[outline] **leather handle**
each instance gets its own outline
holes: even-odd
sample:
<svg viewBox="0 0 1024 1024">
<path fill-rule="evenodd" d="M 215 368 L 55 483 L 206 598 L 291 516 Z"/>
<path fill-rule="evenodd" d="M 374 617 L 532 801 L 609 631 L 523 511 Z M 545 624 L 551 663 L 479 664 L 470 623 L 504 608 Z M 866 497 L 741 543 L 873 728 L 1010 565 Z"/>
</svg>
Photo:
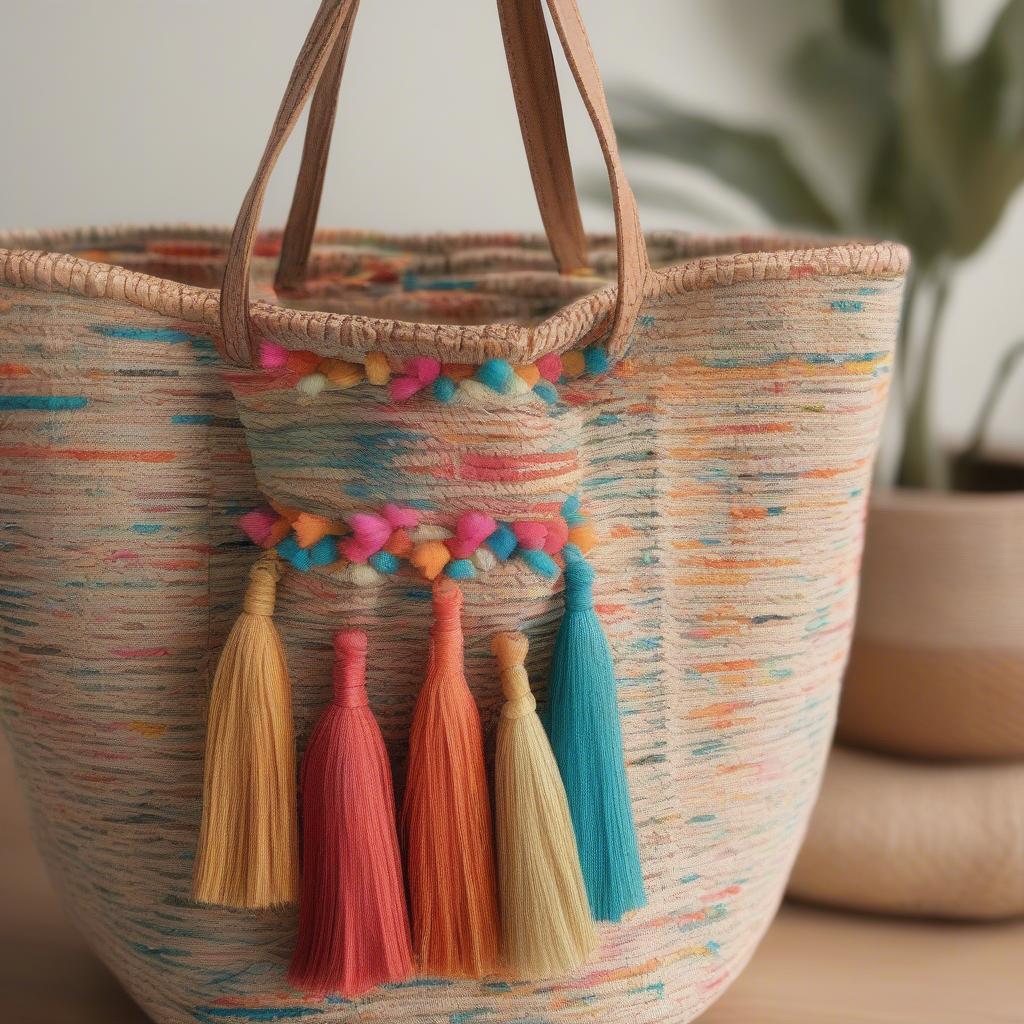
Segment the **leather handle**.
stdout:
<svg viewBox="0 0 1024 1024">
<path fill-rule="evenodd" d="M 498 0 L 497 4 L 505 51 L 525 149 L 542 220 L 556 262 L 563 275 L 588 267 L 588 246 L 582 221 L 567 140 L 557 75 L 542 0 Z"/>
<path fill-rule="evenodd" d="M 338 101 L 338 95 L 355 19 L 358 12 L 359 0 L 352 0 L 350 11 L 343 24 L 313 96 L 307 125 L 298 177 L 284 233 L 274 286 L 277 291 L 298 287 L 305 279 L 320 206 Z"/>
<path fill-rule="evenodd" d="M 555 65 L 544 15 L 543 0 L 498 0 L 497 5 L 506 55 L 522 136 L 545 232 L 560 271 L 567 275 L 588 267 L 587 246 L 568 147 Z M 309 258 L 316 226 L 345 61 L 359 0 L 345 23 L 313 97 L 296 188 L 282 240 L 281 254 L 274 284 L 278 292 L 298 288 L 307 277 Z"/>
<path fill-rule="evenodd" d="M 269 178 L 312 90 L 320 78 L 346 18 L 351 14 L 355 0 L 323 0 L 299 53 L 254 177 L 244 198 L 230 239 L 221 290 L 220 313 L 222 336 L 218 348 L 224 359 L 241 366 L 254 366 L 255 356 L 248 317 L 250 273 L 252 253 Z"/>
<path fill-rule="evenodd" d="M 358 0 L 323 0 L 292 73 L 255 176 L 243 203 L 230 240 L 222 287 L 220 313 L 223 337 L 220 352 L 228 360 L 242 366 L 253 365 L 254 356 L 248 321 L 250 263 L 260 215 L 270 174 L 310 95 L 329 67 L 340 77 L 347 41 L 338 42 L 353 17 Z M 624 353 L 651 267 L 637 217 L 636 203 L 621 165 L 612 124 L 596 64 L 575 0 L 546 0 L 571 70 L 596 132 L 607 166 L 615 211 L 618 254 L 618 290 L 608 345 L 609 354 L 616 357 Z M 530 53 L 509 58 L 513 82 L 524 82 L 539 60 Z M 336 88 L 318 106 L 321 123 L 326 116 L 333 120 Z M 536 17 L 519 23 L 522 38 L 536 41 Z M 318 140 L 307 140 L 307 149 L 326 155 L 327 132 Z M 303 201 L 309 209 L 319 203 L 319 188 L 312 188 Z M 313 218 L 302 216 L 302 230 L 312 232 Z M 539 91 L 531 102 L 545 106 Z M 545 132 L 546 139 L 556 138 L 559 130 Z M 515 0 L 498 0 L 505 5 Z M 534 90 L 539 79 L 532 78 Z"/>
</svg>

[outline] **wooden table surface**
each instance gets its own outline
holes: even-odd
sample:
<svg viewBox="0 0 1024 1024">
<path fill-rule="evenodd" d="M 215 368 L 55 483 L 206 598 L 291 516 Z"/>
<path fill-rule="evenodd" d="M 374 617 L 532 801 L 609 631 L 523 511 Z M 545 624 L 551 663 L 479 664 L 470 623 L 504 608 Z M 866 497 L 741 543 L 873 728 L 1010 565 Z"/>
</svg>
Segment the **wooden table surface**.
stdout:
<svg viewBox="0 0 1024 1024">
<path fill-rule="evenodd" d="M 1024 922 L 1002 925 L 971 926 L 895 921 L 788 906 L 784 908 L 746 971 L 701 1019 L 701 1024 L 1024 1024 Z M 28 842 L 25 813 L 16 795 L 6 744 L 0 743 L 0 942 L 0 1024 L 146 1024 L 146 1019 L 65 923 L 42 868 Z"/>
</svg>

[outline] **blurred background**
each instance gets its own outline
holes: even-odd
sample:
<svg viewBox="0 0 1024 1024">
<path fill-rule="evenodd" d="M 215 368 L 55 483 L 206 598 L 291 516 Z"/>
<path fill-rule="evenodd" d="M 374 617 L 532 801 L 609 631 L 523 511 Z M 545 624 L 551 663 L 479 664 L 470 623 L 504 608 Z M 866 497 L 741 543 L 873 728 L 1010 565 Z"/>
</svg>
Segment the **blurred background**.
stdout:
<svg viewBox="0 0 1024 1024">
<path fill-rule="evenodd" d="M 778 227 L 905 240 L 916 258 L 868 536 L 859 624 L 832 763 L 790 891 L 804 906 L 785 910 L 747 974 L 708 1017 L 708 1021 L 1007 1021 L 1023 1019 L 1024 985 L 1015 966 L 1024 942 L 1024 802 L 1024 317 L 1020 302 L 1024 220 L 1024 2 L 1016 0 L 582 0 L 645 227 L 736 233 Z M 267 0 L 4 0 L 0 53 L 7 98 L 0 112 L 0 226 L 6 229 L 95 224 L 233 221 L 316 2 L 282 4 Z M 321 218 L 324 225 L 390 230 L 539 229 L 492 2 L 364 0 L 350 53 Z M 24 818 L 6 759 L 0 768 L 0 844 L 8 867 L 0 881 L 0 1000 L 19 992 L 10 1020 L 83 1021 L 93 1001 L 111 1024 L 140 1019 L 67 931 L 27 842 Z M 600 160 L 585 113 L 563 73 L 568 129 L 588 225 L 598 232 L 612 227 Z M 264 224 L 282 225 L 297 167 L 298 145 L 291 145 L 270 190 Z M 47 980 L 59 963 L 67 982 L 58 993 Z"/>
</svg>

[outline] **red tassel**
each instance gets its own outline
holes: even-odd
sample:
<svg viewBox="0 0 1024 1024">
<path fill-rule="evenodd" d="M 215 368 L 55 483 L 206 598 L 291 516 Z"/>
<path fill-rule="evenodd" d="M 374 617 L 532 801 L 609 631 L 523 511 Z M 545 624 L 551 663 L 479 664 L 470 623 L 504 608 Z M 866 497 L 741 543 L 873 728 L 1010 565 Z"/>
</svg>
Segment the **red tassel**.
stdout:
<svg viewBox="0 0 1024 1024">
<path fill-rule="evenodd" d="M 484 763 L 482 731 L 479 713 L 464 676 L 461 619 L 462 594 L 453 582 L 445 579 L 434 588 L 434 616 L 428 672 L 417 702 L 411 731 L 404 815 L 414 942 L 421 973 L 451 977 L 479 977 L 496 970 L 498 958 L 497 903 L 491 816 Z"/>
<path fill-rule="evenodd" d="M 356 996 L 379 984 L 404 980 L 413 972 L 409 926 L 403 886 L 390 767 L 381 732 L 368 705 L 365 681 L 367 639 L 364 631 L 342 631 L 335 636 L 334 698 L 313 731 L 302 765 L 303 839 L 303 873 L 297 943 L 288 978 L 295 987 L 316 996 L 336 992 L 346 997 Z"/>
</svg>

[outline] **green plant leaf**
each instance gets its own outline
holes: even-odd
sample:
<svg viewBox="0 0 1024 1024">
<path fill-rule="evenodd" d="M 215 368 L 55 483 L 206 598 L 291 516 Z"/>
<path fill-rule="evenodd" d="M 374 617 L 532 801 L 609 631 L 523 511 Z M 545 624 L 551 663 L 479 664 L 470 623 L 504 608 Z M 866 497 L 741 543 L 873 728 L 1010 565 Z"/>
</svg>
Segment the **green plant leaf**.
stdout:
<svg viewBox="0 0 1024 1024">
<path fill-rule="evenodd" d="M 999 221 L 1007 204 L 1024 179 L 1024 0 L 1010 0 L 1003 9 L 978 53 L 955 68 L 955 81 L 958 88 L 957 129 L 957 163 L 959 192 L 961 199 L 953 247 L 956 256 L 965 257 L 980 247 Z"/>
<path fill-rule="evenodd" d="M 977 54 L 966 63 L 965 105 L 972 114 L 968 125 L 975 138 L 981 137 L 1019 146 L 1024 140 L 1024 0 L 1009 0 L 993 24 L 989 34 Z"/>
<path fill-rule="evenodd" d="M 942 53 L 940 9 L 934 0 L 882 0 L 868 5 L 878 8 L 889 31 L 887 85 L 891 96 L 882 125 L 882 133 L 866 181 L 862 205 L 863 217 L 870 232 L 894 236 L 910 246 L 920 269 L 926 270 L 952 249 L 959 197 L 955 160 L 955 127 L 951 122 L 954 94 Z"/>
<path fill-rule="evenodd" d="M 889 20 L 886 15 L 885 4 L 866 0 L 840 0 L 839 7 L 840 25 L 846 34 L 868 48 L 880 53 L 889 53 L 893 47 Z"/>
<path fill-rule="evenodd" d="M 704 171 L 725 184 L 748 196 L 780 224 L 810 228 L 819 231 L 836 231 L 840 221 L 791 158 L 784 144 L 772 133 L 722 123 L 673 105 L 664 98 L 651 92 L 633 89 L 615 94 L 613 105 L 629 112 L 615 123 L 620 147 L 681 162 Z"/>
<path fill-rule="evenodd" d="M 893 107 L 889 76 L 889 66 L 885 57 L 850 38 L 834 32 L 822 32 L 808 37 L 797 45 L 789 59 L 787 70 L 790 81 L 801 99 L 815 104 L 832 106 L 838 103 L 847 109 L 875 120 L 884 120 L 892 115 Z"/>
</svg>

